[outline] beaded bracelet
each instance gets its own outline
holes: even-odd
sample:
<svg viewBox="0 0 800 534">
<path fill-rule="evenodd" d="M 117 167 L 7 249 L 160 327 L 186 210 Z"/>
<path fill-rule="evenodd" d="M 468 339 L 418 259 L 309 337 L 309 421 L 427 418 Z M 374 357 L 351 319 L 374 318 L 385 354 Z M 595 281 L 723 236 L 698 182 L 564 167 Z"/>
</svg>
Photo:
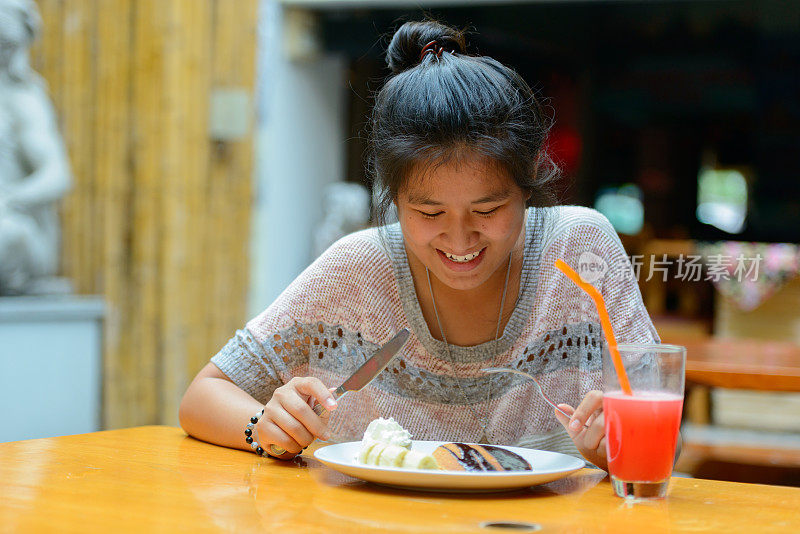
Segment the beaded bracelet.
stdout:
<svg viewBox="0 0 800 534">
<path fill-rule="evenodd" d="M 263 457 L 267 457 L 275 459 L 282 459 L 277 456 L 270 454 L 262 447 L 260 445 L 257 440 L 258 439 L 256 425 L 264 413 L 265 409 L 262 408 L 262 410 L 252 417 L 246 427 L 244 433 L 246 437 L 245 440 L 256 453 Z M 276 445 L 270 445 L 269 448 L 274 454 L 279 455 L 285 454 L 287 451 Z M 306 450 L 307 446 L 302 449 Z"/>
<path fill-rule="evenodd" d="M 274 458 L 274 457 L 267 453 L 264 448 L 261 447 L 257 440 L 257 433 L 255 426 L 258 422 L 260 418 L 264 413 L 263 407 L 260 412 L 255 415 L 251 418 L 244 431 L 246 437 L 245 440 L 256 453 L 260 456 Z"/>
</svg>

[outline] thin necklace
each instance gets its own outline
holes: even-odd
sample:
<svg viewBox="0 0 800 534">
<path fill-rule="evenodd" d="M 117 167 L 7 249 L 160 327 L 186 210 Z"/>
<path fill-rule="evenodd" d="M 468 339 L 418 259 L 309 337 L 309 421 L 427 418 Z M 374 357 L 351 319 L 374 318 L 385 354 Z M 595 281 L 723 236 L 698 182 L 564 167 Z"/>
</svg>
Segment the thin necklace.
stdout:
<svg viewBox="0 0 800 534">
<path fill-rule="evenodd" d="M 469 402 L 465 393 L 461 385 L 460 380 L 455 371 L 455 362 L 452 356 L 448 342 L 440 320 L 432 288 L 429 270 L 426 266 L 426 275 L 434 311 L 438 326 L 444 342 L 448 359 L 448 364 L 465 404 L 482 427 L 482 434 L 480 439 L 480 443 L 488 443 L 488 437 L 487 433 L 488 423 L 488 413 L 491 389 L 491 380 L 487 386 L 486 403 L 486 408 L 480 418 Z M 509 256 L 508 266 L 501 300 L 494 342 L 498 340 L 502 318 L 504 305 L 511 269 L 512 252 Z M 444 388 L 439 379 L 439 386 L 444 393 Z"/>
</svg>

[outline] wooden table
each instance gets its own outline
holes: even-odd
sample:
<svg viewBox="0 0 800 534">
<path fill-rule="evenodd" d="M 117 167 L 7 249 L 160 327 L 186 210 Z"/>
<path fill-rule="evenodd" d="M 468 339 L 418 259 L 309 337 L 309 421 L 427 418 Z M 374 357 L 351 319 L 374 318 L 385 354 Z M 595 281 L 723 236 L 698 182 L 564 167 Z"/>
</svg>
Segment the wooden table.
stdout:
<svg viewBox="0 0 800 534">
<path fill-rule="evenodd" d="M 800 392 L 800 346 L 791 343 L 750 339 L 729 339 L 713 337 L 666 341 L 687 347 L 686 378 L 688 382 L 714 387 L 760 390 L 765 391 L 787 391 Z"/>
<path fill-rule="evenodd" d="M 687 350 L 686 373 L 686 407 L 687 419 L 692 425 L 684 426 L 684 447 L 677 468 L 693 474 L 704 462 L 713 461 L 741 464 L 780 467 L 795 469 L 800 467 L 800 449 L 777 442 L 773 432 L 763 432 L 755 443 L 751 440 L 746 443 L 731 437 L 731 432 L 714 426 L 711 411 L 710 388 L 748 389 L 769 392 L 800 392 L 800 346 L 788 342 L 751 339 L 732 339 L 711 336 L 681 339 L 670 339 L 665 342 L 686 346 Z"/>
<path fill-rule="evenodd" d="M 122 430 L 0 444 L 0 530 L 11 532 L 240 532 L 350 533 L 355 532 L 434 532 L 439 533 L 502 532 L 507 530 L 481 528 L 482 522 L 507 521 L 538 524 L 543 532 L 698 532 L 750 531 L 800 532 L 800 489 L 795 488 L 673 478 L 668 500 L 628 503 L 614 495 L 602 471 L 584 469 L 563 480 L 510 493 L 467 495 L 404 491 L 372 485 L 330 470 L 314 459 L 310 451 L 290 463 L 266 459 L 247 452 L 221 448 L 189 438 L 177 427 L 139 427 Z"/>
</svg>

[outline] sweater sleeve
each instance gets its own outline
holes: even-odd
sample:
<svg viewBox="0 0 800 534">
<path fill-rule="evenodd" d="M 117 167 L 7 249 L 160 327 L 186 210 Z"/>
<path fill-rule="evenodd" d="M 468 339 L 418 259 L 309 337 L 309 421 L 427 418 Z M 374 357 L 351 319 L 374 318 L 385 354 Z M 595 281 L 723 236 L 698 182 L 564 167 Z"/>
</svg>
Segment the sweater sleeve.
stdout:
<svg viewBox="0 0 800 534">
<path fill-rule="evenodd" d="M 267 402 L 274 390 L 296 376 L 316 376 L 330 386 L 356 368 L 365 351 L 374 346 L 369 340 L 384 338 L 392 333 L 391 314 L 383 310 L 375 310 L 364 303 L 386 302 L 393 278 L 391 263 L 384 250 L 368 232 L 364 231 L 343 238 L 333 245 L 297 277 L 267 309 L 246 323 L 211 360 L 233 382 L 260 402 Z"/>
</svg>

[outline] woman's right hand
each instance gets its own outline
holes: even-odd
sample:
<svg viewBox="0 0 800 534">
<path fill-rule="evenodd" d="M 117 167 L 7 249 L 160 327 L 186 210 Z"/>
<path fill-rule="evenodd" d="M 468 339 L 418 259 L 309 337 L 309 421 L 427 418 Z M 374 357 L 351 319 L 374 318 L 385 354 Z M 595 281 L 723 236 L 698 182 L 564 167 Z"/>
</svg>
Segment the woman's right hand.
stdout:
<svg viewBox="0 0 800 534">
<path fill-rule="evenodd" d="M 334 410 L 337 405 L 331 393 L 335 388 L 328 389 L 317 377 L 296 377 L 275 390 L 272 397 L 265 406 L 264 413 L 257 425 L 258 438 L 262 447 L 271 454 L 269 446 L 273 444 L 287 451 L 278 458 L 292 459 L 317 438 L 324 440 L 329 438 L 327 425 L 328 417 L 320 417 L 313 412 L 314 399 L 329 411 Z"/>
</svg>

